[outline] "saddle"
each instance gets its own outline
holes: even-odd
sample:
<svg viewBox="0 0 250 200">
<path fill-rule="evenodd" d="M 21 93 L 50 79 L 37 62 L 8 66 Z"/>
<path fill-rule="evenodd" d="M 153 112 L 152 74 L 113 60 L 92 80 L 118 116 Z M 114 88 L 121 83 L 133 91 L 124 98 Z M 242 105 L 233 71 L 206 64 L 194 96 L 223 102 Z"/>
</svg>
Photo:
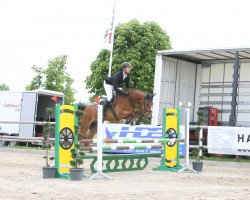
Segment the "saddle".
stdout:
<svg viewBox="0 0 250 200">
<path fill-rule="evenodd" d="M 107 106 L 106 110 L 110 110 L 112 114 L 117 121 L 119 121 L 119 119 L 113 108 L 115 104 L 116 100 L 116 95 L 113 95 L 112 99 L 110 100 L 108 105 Z M 107 97 L 105 96 L 101 96 L 100 103 L 99 101 L 100 105 L 104 105 L 107 101 Z"/>
<path fill-rule="evenodd" d="M 114 106 L 116 99 L 115 95 L 114 94 L 111 100 L 110 99 L 107 109 L 113 108 L 112 107 Z M 100 105 L 103 105 L 107 100 L 107 96 L 101 96 L 99 102 Z"/>
</svg>

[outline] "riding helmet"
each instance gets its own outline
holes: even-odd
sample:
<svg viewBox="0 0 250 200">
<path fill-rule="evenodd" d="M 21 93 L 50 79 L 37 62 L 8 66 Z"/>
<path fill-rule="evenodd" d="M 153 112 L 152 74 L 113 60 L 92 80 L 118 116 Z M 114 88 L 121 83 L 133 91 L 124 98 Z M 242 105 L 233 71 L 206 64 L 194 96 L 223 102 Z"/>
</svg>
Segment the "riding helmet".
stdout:
<svg viewBox="0 0 250 200">
<path fill-rule="evenodd" d="M 128 62 L 124 62 L 123 64 L 122 62 L 122 68 L 131 67 L 133 66 Z"/>
</svg>

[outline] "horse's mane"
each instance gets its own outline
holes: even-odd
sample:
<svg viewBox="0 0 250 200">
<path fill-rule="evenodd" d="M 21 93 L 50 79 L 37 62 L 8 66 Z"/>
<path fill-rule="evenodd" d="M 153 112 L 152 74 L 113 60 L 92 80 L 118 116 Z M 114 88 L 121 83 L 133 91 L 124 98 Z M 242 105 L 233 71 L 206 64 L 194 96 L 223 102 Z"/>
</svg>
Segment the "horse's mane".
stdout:
<svg viewBox="0 0 250 200">
<path fill-rule="evenodd" d="M 154 95 L 151 95 L 147 92 L 145 92 L 136 88 L 130 88 L 123 90 L 129 94 L 131 92 L 137 92 L 141 94 L 143 94 L 145 99 L 151 101 L 152 103 Z"/>
<path fill-rule="evenodd" d="M 125 87 L 124 92 L 129 92 L 127 93 L 134 91 L 142 92 L 146 94 L 147 93 L 143 91 L 136 88 L 126 88 Z"/>
</svg>

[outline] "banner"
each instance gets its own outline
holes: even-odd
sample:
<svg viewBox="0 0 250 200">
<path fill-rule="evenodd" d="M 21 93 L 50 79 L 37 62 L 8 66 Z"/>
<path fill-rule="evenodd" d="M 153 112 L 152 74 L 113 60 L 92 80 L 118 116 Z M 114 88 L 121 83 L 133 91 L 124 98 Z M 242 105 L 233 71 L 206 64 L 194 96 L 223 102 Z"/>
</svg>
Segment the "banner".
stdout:
<svg viewBox="0 0 250 200">
<path fill-rule="evenodd" d="M 208 142 L 207 140 L 208 153 L 215 154 L 224 154 L 237 155 L 241 155 L 250 156 L 250 128 L 240 127 L 221 127 L 211 126 L 209 127 L 208 128 Z"/>
<path fill-rule="evenodd" d="M 140 125 L 132 126 L 124 124 L 108 124 L 104 123 L 103 126 L 103 139 L 157 139 L 162 138 L 162 127 L 160 126 L 144 125 Z M 122 153 L 161 153 L 161 149 L 130 149 L 126 150 L 106 150 L 103 152 Z M 183 143 L 179 143 L 179 152 L 181 156 L 184 156 L 185 152 L 185 148 Z M 180 138 L 184 138 L 185 136 L 185 126 L 180 126 Z M 115 144 L 105 143 L 105 146 L 109 145 L 112 146 L 128 146 L 128 144 L 124 143 Z M 129 143 L 130 146 L 135 145 L 139 145 L 137 144 Z M 157 144 L 159 143 L 155 143 L 153 144 Z"/>
</svg>

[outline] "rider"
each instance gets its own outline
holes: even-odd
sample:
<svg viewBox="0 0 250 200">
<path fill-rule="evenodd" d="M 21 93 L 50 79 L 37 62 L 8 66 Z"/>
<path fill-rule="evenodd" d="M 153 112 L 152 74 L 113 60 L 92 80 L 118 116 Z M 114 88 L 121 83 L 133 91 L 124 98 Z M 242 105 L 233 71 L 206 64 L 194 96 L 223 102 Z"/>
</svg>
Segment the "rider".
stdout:
<svg viewBox="0 0 250 200">
<path fill-rule="evenodd" d="M 105 113 L 105 111 L 107 108 L 113 95 L 113 90 L 118 94 L 127 95 L 127 94 L 118 88 L 122 83 L 125 83 L 126 88 L 129 88 L 130 84 L 130 76 L 129 74 L 131 70 L 132 66 L 129 62 L 126 62 L 122 63 L 122 70 L 109 77 L 104 80 L 104 87 L 107 97 L 107 102 L 106 100 L 103 104 L 103 113 Z"/>
</svg>

